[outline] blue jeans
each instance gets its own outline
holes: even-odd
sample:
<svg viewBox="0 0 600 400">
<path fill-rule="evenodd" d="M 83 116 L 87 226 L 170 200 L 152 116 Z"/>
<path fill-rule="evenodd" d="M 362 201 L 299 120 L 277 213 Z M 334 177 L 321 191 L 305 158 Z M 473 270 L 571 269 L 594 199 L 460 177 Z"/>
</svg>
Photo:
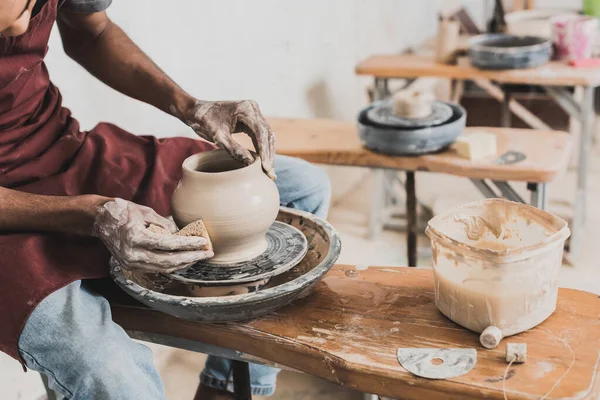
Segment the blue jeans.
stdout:
<svg viewBox="0 0 600 400">
<path fill-rule="evenodd" d="M 35 309 L 27 321 L 19 340 L 19 350 L 28 368 L 46 375 L 51 388 L 68 399 L 123 400 L 147 400 L 164 399 L 165 395 L 162 382 L 153 364 L 151 351 L 145 346 L 131 340 L 123 329 L 112 321 L 110 308 L 106 299 L 90 290 L 79 280 L 46 297 Z M 275 164 L 279 191 L 282 205 L 310 212 L 324 218 L 327 213 L 331 193 L 328 179 L 323 171 L 303 161 L 287 157 L 277 156 Z M 203 384 L 223 390 L 233 390 L 230 360 L 209 356 L 200 378 Z M 254 395 L 270 395 L 274 392 L 278 369 L 257 365 L 250 365 L 252 389 Z"/>
</svg>

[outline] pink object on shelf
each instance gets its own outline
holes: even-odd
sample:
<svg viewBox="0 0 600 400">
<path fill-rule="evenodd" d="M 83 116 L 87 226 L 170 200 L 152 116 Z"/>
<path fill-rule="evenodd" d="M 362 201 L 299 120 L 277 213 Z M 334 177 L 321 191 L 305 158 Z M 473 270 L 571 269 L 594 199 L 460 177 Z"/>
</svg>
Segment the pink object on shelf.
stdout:
<svg viewBox="0 0 600 400">
<path fill-rule="evenodd" d="M 591 58 L 597 33 L 598 20 L 596 18 L 573 15 L 556 16 L 552 20 L 552 36 L 558 58 L 572 60 L 587 59 Z"/>
<path fill-rule="evenodd" d="M 569 65 L 576 67 L 589 68 L 596 67 L 600 67 L 600 58 L 586 58 L 584 59 L 574 59 L 569 61 Z"/>
</svg>

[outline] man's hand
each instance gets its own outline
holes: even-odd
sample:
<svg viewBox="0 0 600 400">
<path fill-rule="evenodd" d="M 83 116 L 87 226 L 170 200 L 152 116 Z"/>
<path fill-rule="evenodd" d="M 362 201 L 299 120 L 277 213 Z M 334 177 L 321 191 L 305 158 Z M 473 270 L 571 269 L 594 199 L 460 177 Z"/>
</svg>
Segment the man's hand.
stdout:
<svg viewBox="0 0 600 400">
<path fill-rule="evenodd" d="M 231 135 L 235 133 L 245 133 L 250 136 L 261 160 L 263 169 L 271 179 L 276 179 L 274 168 L 275 138 L 270 126 L 262 114 L 257 103 L 250 100 L 242 101 L 218 101 L 214 102 L 204 101 L 196 101 L 195 105 L 182 116 L 183 122 L 190 126 L 199 136 L 214 143 L 225 150 L 235 159 L 247 165 L 253 162 L 254 158 L 248 150 L 236 142 Z"/>
<path fill-rule="evenodd" d="M 153 232 L 147 229 L 150 224 L 158 225 L 172 233 L 177 231 L 176 225 L 171 221 L 162 217 L 150 208 L 120 199 L 105 203 L 99 210 L 94 225 L 94 231 L 105 244 L 115 259 L 123 268 L 168 273 L 183 269 L 199 261 L 212 257 L 215 253 L 205 250 L 208 242 L 204 237 L 167 235 Z"/>
<path fill-rule="evenodd" d="M 269 177 L 275 180 L 274 165 L 274 135 L 255 101 L 198 101 L 180 88 L 143 53 L 118 26 L 111 22 L 104 11 L 91 14 L 60 12 L 58 17 L 58 25 L 66 53 L 104 83 L 127 95 L 152 105 L 177 117 L 192 128 L 199 136 L 214 143 L 228 151 L 234 158 L 245 164 L 252 163 L 254 159 L 249 151 L 235 142 L 232 137 L 233 133 L 243 132 L 250 136 L 261 159 L 263 168 Z"/>
</svg>

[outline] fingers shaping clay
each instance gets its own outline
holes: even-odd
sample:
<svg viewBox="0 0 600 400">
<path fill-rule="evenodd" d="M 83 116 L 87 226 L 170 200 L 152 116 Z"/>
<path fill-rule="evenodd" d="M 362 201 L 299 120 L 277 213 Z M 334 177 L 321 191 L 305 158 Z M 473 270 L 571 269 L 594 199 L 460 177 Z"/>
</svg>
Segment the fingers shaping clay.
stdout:
<svg viewBox="0 0 600 400">
<path fill-rule="evenodd" d="M 209 251 L 213 251 L 213 247 L 212 242 L 209 235 L 204 223 L 202 220 L 197 220 L 187 225 L 183 228 L 174 234 L 178 236 L 196 236 L 203 237 L 208 240 L 205 249 Z M 151 223 L 147 229 L 151 232 L 168 235 L 172 235 L 169 231 L 157 225 L 152 224 Z"/>
</svg>

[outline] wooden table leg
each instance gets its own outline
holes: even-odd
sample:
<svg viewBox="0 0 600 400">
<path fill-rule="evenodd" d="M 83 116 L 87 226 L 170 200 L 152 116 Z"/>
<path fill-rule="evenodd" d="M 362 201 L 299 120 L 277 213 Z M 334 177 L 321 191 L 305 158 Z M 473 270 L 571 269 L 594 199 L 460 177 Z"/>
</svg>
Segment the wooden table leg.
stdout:
<svg viewBox="0 0 600 400">
<path fill-rule="evenodd" d="M 249 364 L 242 361 L 232 360 L 233 379 L 235 398 L 237 400 L 252 400 L 251 387 L 250 375 L 249 368 Z"/>
<path fill-rule="evenodd" d="M 581 132 L 579 142 L 579 155 L 578 174 L 575 206 L 572 224 L 572 233 L 570 241 L 570 252 L 574 258 L 578 258 L 581 251 L 582 233 L 586 218 L 587 200 L 587 179 L 589 164 L 589 151 L 591 146 L 591 142 L 594 114 L 594 87 L 585 87 L 581 107 Z"/>
<path fill-rule="evenodd" d="M 417 267 L 417 208 L 415 176 L 415 171 L 406 171 L 406 202 L 407 224 L 407 245 L 408 263 L 409 267 Z"/>
<path fill-rule="evenodd" d="M 504 94 L 504 98 L 502 102 L 502 118 L 501 125 L 506 128 L 511 127 L 511 111 L 510 109 L 511 95 L 510 91 L 505 87 L 503 89 Z"/>
</svg>

